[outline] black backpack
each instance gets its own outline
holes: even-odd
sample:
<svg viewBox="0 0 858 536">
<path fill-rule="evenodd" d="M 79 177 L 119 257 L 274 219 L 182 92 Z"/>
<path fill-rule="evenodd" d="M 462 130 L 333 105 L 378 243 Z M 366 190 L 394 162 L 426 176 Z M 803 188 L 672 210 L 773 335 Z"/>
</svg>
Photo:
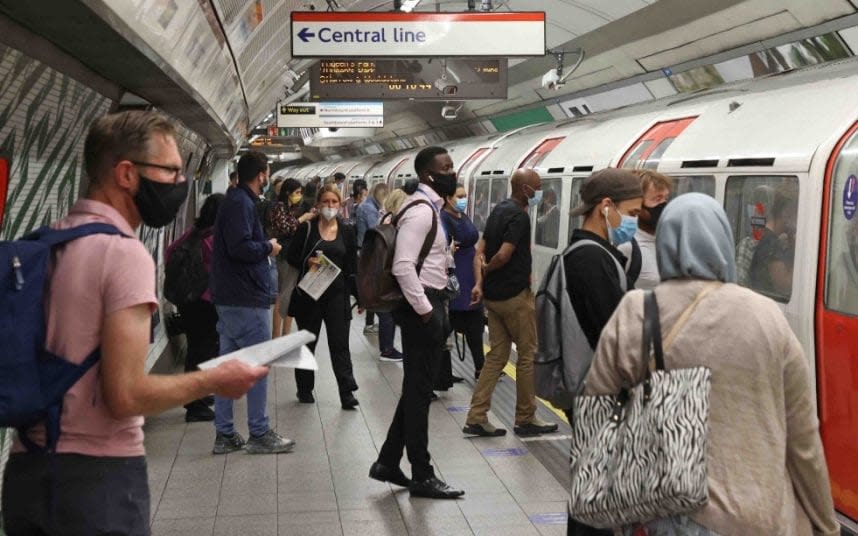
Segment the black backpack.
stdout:
<svg viewBox="0 0 858 536">
<path fill-rule="evenodd" d="M 187 238 L 174 249 L 165 267 L 164 294 L 165 298 L 175 305 L 184 305 L 197 300 L 203 295 L 208 288 L 209 278 L 202 256 L 202 236 L 198 230 L 194 229 Z"/>
</svg>

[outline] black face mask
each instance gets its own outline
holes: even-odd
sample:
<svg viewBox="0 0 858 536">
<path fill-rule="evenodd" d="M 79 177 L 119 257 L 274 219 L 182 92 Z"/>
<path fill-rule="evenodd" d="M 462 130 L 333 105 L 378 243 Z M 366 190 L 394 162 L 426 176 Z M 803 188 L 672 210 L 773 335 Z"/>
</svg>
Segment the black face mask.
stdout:
<svg viewBox="0 0 858 536">
<path fill-rule="evenodd" d="M 163 227 L 172 221 L 187 197 L 189 186 L 187 180 L 177 184 L 156 182 L 140 174 L 140 183 L 138 191 L 134 198 L 134 202 L 144 223 L 148 226 L 155 228 Z"/>
<path fill-rule="evenodd" d="M 443 198 L 451 196 L 455 193 L 457 177 L 455 173 L 447 174 L 436 174 L 432 174 L 433 183 L 430 186 Z"/>
<path fill-rule="evenodd" d="M 646 211 L 650 214 L 650 219 L 648 223 L 654 231 L 655 230 L 663 211 L 667 204 L 667 202 L 664 202 L 654 207 L 644 207 Z"/>
</svg>

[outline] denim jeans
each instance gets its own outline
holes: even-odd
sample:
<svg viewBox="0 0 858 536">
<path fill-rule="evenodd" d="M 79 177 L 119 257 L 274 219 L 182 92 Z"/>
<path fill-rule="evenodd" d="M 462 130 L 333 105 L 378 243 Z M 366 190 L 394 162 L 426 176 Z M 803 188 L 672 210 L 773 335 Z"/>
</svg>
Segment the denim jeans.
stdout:
<svg viewBox="0 0 858 536">
<path fill-rule="evenodd" d="M 246 307 L 215 305 L 219 316 L 217 327 L 220 338 L 220 356 L 253 345 L 270 340 L 272 331 L 272 317 L 269 309 Z M 267 377 L 259 380 L 247 393 L 248 427 L 251 435 L 260 436 L 269 430 L 269 420 L 266 407 L 267 397 Z M 230 435 L 235 432 L 233 417 L 233 400 L 215 396 L 215 427 L 217 432 Z"/>
</svg>

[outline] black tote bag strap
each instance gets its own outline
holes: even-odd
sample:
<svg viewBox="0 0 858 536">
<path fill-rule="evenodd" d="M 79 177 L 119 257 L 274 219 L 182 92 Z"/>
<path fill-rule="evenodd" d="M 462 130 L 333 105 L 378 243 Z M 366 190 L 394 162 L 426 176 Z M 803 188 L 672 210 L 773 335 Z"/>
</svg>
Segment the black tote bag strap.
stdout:
<svg viewBox="0 0 858 536">
<path fill-rule="evenodd" d="M 655 370 L 665 370 L 661 331 L 658 305 L 656 297 L 653 291 L 647 291 L 645 294 L 644 305 L 644 316 L 642 342 L 642 356 L 647 360 L 647 376 L 649 376 L 650 365 L 649 365 L 650 359 L 655 358 Z"/>
</svg>

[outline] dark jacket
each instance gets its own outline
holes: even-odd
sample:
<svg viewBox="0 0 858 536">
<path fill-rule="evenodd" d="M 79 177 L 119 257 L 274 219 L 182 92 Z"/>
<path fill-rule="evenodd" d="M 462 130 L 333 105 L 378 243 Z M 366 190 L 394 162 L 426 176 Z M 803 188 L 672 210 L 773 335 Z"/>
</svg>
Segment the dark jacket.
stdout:
<svg viewBox="0 0 858 536">
<path fill-rule="evenodd" d="M 581 239 L 588 239 L 600 244 L 611 253 L 607 253 L 604 249 L 594 246 L 584 246 L 572 251 L 564 259 L 565 272 L 570 299 L 581 327 L 591 346 L 594 350 L 602 331 L 624 295 L 615 262 L 610 258 L 611 254 L 619 261 L 621 266 L 626 265 L 626 258 L 610 243 L 594 233 L 577 228 L 572 234 L 570 245 Z M 623 277 L 627 278 L 627 288 L 631 289 L 632 285 L 624 272 Z"/>
<path fill-rule="evenodd" d="M 355 281 L 357 258 L 356 232 L 353 225 L 345 223 L 342 219 L 338 219 L 338 239 L 342 239 L 345 249 L 345 258 L 332 258 L 331 260 L 340 267 L 342 271 L 340 275 L 324 293 L 318 303 L 314 301 L 297 288 L 290 302 L 290 316 L 297 316 L 302 308 L 312 308 L 320 305 L 336 295 L 342 295 L 346 297 L 346 306 L 349 310 L 347 295 L 351 295 L 357 298 L 357 290 Z M 289 264 L 301 271 L 301 278 L 305 274 L 307 267 L 307 259 L 315 254 L 315 250 L 322 249 L 319 245 L 321 238 L 317 219 L 306 224 L 300 225 L 289 244 L 286 258 Z M 307 235 L 309 228 L 309 238 Z"/>
<path fill-rule="evenodd" d="M 274 291 L 269 266 L 269 256 L 273 248 L 266 238 L 256 210 L 257 198 L 246 184 L 240 184 L 235 188 L 228 190 L 215 222 L 212 267 L 210 286 L 214 305 L 269 308 Z"/>
</svg>

